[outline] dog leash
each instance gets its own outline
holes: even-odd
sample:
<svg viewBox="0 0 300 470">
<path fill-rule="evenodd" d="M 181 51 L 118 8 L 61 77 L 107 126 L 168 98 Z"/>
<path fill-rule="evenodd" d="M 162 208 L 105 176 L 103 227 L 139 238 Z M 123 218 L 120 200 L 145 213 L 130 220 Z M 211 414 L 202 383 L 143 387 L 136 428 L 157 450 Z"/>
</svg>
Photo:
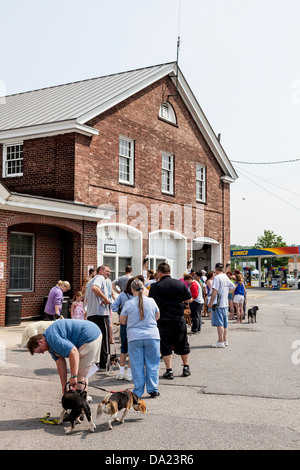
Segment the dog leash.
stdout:
<svg viewBox="0 0 300 470">
<path fill-rule="evenodd" d="M 70 382 L 68 381 L 65 385 L 64 391 L 65 391 L 64 395 L 65 394 L 70 391 L 79 392 L 83 391 L 84 390 L 85 390 L 87 385 L 85 381 L 81 381 L 77 382 L 77 384 L 81 384 L 85 386 L 84 387 L 83 390 L 79 390 L 74 387 L 72 387 L 70 386 Z M 69 386 L 69 389 L 67 389 L 67 386 Z"/>
<path fill-rule="evenodd" d="M 54 425 L 58 424 L 59 420 L 60 419 L 50 418 L 50 413 L 47 413 L 45 417 L 38 420 L 41 422 L 46 424 L 50 424 Z"/>
<path fill-rule="evenodd" d="M 89 384 L 89 387 L 91 387 L 104 391 L 108 393 L 123 393 L 121 392 L 127 391 L 131 393 L 132 393 L 130 389 L 114 391 L 109 390 L 93 385 Z"/>
</svg>

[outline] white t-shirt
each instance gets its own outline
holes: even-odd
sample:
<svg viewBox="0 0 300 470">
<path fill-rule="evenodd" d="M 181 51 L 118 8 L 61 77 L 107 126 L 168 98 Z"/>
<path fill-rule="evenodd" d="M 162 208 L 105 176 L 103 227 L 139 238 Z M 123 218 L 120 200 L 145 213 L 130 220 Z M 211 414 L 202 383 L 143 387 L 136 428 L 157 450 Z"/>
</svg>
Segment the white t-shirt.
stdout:
<svg viewBox="0 0 300 470">
<path fill-rule="evenodd" d="M 228 296 L 229 290 L 234 290 L 235 288 L 234 284 L 232 283 L 226 274 L 222 273 L 221 273 L 217 275 L 216 275 L 213 281 L 212 288 L 213 289 L 217 289 L 218 293 L 213 303 L 213 305 L 217 304 L 219 295 L 221 296 L 220 299 L 219 306 L 220 308 L 224 308 L 228 307 Z"/>
<path fill-rule="evenodd" d="M 108 288 L 107 283 L 105 279 L 102 275 L 96 275 L 87 285 L 86 293 L 87 305 L 87 316 L 100 315 L 106 316 L 110 314 L 110 304 L 106 305 L 100 297 L 96 296 L 92 290 L 92 286 L 94 285 L 98 286 L 104 295 L 108 298 Z"/>
</svg>

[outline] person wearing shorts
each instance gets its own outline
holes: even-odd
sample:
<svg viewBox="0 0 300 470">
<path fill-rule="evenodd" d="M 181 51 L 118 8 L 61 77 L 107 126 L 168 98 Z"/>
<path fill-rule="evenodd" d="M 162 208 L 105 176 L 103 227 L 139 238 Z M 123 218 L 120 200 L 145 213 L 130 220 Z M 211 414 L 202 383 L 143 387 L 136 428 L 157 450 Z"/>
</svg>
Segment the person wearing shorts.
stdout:
<svg viewBox="0 0 300 470">
<path fill-rule="evenodd" d="M 172 348 L 174 348 L 174 353 L 181 356 L 183 364 L 183 369 L 182 376 L 186 377 L 190 375 L 189 362 L 189 357 L 190 349 L 187 337 L 187 333 L 186 322 L 184 318 L 184 302 L 192 302 L 191 294 L 185 284 L 179 280 L 171 278 L 170 273 L 170 266 L 166 263 L 161 263 L 157 269 L 159 281 L 150 285 L 149 297 L 153 298 L 158 306 L 160 311 L 160 318 L 157 323 L 160 335 L 161 354 L 163 358 L 167 371 L 163 374 L 163 378 L 170 380 L 174 379 L 172 365 Z"/>
<path fill-rule="evenodd" d="M 208 307 L 212 308 L 211 319 L 211 325 L 217 327 L 218 337 L 218 341 L 212 344 L 211 347 L 218 348 L 223 348 L 228 345 L 227 337 L 228 323 L 228 296 L 229 290 L 234 290 L 235 286 L 224 272 L 224 268 L 222 263 L 217 263 L 215 267 L 215 277 L 213 281 L 212 288 L 212 293 Z"/>
<path fill-rule="evenodd" d="M 237 323 L 242 323 L 242 322 L 244 315 L 243 304 L 244 306 L 245 292 L 246 290 L 243 281 L 243 276 L 240 274 L 236 274 L 238 275 L 236 277 L 237 281 L 235 285 L 234 297 L 233 302 L 236 310 L 237 316 Z"/>
<path fill-rule="evenodd" d="M 96 362 L 99 357 L 101 348 L 102 336 L 100 328 L 94 323 L 83 320 L 69 319 L 64 319 L 52 323 L 43 334 L 39 334 L 32 337 L 28 341 L 27 346 L 31 354 L 49 352 L 55 361 L 60 378 L 63 395 L 65 392 L 65 388 L 68 381 L 67 376 L 67 365 L 66 358 L 69 358 L 70 372 L 71 376 L 69 381 L 70 385 L 79 389 L 84 388 L 84 385 L 78 382 L 85 382 L 87 385 L 87 378 L 90 368 Z"/>
</svg>

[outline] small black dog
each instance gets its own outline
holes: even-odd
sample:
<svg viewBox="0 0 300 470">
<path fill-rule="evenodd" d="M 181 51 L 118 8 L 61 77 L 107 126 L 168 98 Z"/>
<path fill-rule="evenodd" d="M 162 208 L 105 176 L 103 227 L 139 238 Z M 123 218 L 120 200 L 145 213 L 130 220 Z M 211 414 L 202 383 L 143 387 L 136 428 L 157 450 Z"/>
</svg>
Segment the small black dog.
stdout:
<svg viewBox="0 0 300 470">
<path fill-rule="evenodd" d="M 248 310 L 248 323 L 250 323 L 250 317 L 251 319 L 251 323 L 254 323 L 254 320 L 256 324 L 256 316 L 257 310 L 259 310 L 258 306 L 254 306 L 249 309 Z"/>
<path fill-rule="evenodd" d="M 60 416 L 59 424 L 67 421 L 71 423 L 71 427 L 64 432 L 69 435 L 75 428 L 75 423 L 81 423 L 80 417 L 83 413 L 86 415 L 87 419 L 91 425 L 90 432 L 94 432 L 96 427 L 92 419 L 89 405 L 87 402 L 87 392 L 84 390 L 80 390 L 70 389 L 66 391 L 62 398 L 62 405 L 63 409 Z M 71 410 L 69 414 L 64 417 L 65 413 L 69 410 Z"/>
</svg>

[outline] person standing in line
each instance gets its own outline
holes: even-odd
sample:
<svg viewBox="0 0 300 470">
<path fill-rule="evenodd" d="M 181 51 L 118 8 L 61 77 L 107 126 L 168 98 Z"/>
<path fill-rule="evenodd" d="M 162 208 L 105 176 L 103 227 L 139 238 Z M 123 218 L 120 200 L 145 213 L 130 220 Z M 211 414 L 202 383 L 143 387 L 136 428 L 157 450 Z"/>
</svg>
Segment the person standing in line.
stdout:
<svg viewBox="0 0 300 470">
<path fill-rule="evenodd" d="M 90 268 L 89 270 L 89 274 L 84 280 L 82 285 L 81 290 L 83 294 L 83 296 L 85 295 L 86 287 L 87 284 L 95 275 L 96 274 L 94 268 Z"/>
<path fill-rule="evenodd" d="M 70 312 L 72 320 L 73 319 L 85 320 L 86 318 L 86 313 L 84 309 L 83 302 L 83 295 L 81 291 L 77 291 L 74 297 L 74 300 L 71 306 Z"/>
<path fill-rule="evenodd" d="M 246 291 L 243 281 L 243 277 L 241 274 L 237 274 L 236 278 L 236 282 L 234 286 L 235 287 L 233 301 L 234 306 L 236 310 L 237 318 L 237 323 L 242 323 L 243 318 L 244 316 L 244 312 L 243 307 Z"/>
<path fill-rule="evenodd" d="M 126 359 L 128 352 L 127 329 L 127 324 L 120 324 L 120 337 L 121 341 L 120 356 L 120 370 L 116 378 L 119 380 L 123 380 L 124 379 L 130 381 L 132 380 L 132 374 L 130 364 L 130 359 L 128 356 L 128 364 L 127 373 L 125 370 Z M 111 307 L 113 312 L 118 312 L 119 315 L 121 315 L 122 310 L 126 302 L 134 298 L 132 293 L 131 286 L 134 278 L 130 278 L 127 283 L 125 291 L 121 292 L 121 293 L 113 303 Z"/>
<path fill-rule="evenodd" d="M 202 288 L 199 283 L 194 279 L 192 275 L 184 275 L 184 279 L 188 284 L 190 293 L 194 301 L 190 303 L 192 325 L 191 326 L 191 334 L 198 334 L 201 330 L 201 315 L 202 307 L 204 302 L 202 292 Z"/>
<path fill-rule="evenodd" d="M 205 270 L 202 270 L 200 271 L 201 275 L 201 281 L 204 283 L 206 283 L 207 279 L 206 273 L 207 274 Z"/>
<path fill-rule="evenodd" d="M 216 348 L 223 348 L 228 345 L 227 337 L 228 323 L 228 296 L 229 290 L 234 290 L 235 286 L 224 272 L 224 267 L 222 263 L 217 263 L 215 267 L 215 275 L 212 286 L 212 292 L 208 306 L 210 308 L 212 308 L 211 318 L 211 322 L 212 326 L 216 326 L 218 333 L 218 341 L 210 346 Z"/>
<path fill-rule="evenodd" d="M 102 340 L 101 351 L 98 365 L 100 369 L 106 370 L 108 359 L 110 352 L 109 328 L 110 308 L 110 303 L 108 289 L 106 280 L 109 276 L 111 272 L 110 266 L 102 265 L 97 268 L 97 273 L 95 277 L 88 282 L 86 290 L 87 308 L 87 319 L 97 324 L 102 333 Z"/>
<path fill-rule="evenodd" d="M 125 270 L 125 274 L 119 277 L 115 280 L 112 283 L 112 287 L 114 291 L 118 294 L 119 294 L 124 291 L 125 291 L 128 280 L 132 277 L 132 272 L 133 270 L 131 266 L 126 266 Z"/>
<path fill-rule="evenodd" d="M 149 297 L 154 299 L 160 311 L 160 318 L 158 322 L 158 326 L 161 340 L 161 352 L 167 371 L 163 374 L 163 378 L 170 380 L 174 379 L 172 364 L 172 351 L 174 346 L 174 353 L 181 356 L 183 364 L 183 369 L 182 376 L 185 377 L 191 375 L 189 367 L 189 359 L 190 349 L 187 336 L 187 328 L 184 316 L 184 302 L 192 302 L 191 294 L 185 284 L 179 280 L 172 278 L 170 274 L 170 266 L 166 263 L 161 263 L 157 269 L 159 281 L 151 285 L 149 293 Z"/>
<path fill-rule="evenodd" d="M 67 281 L 62 281 L 60 280 L 50 291 L 44 310 L 44 314 L 43 316 L 44 320 L 48 320 L 52 321 L 60 317 L 62 309 L 63 301 L 63 294 L 71 289 L 70 283 Z"/>
<path fill-rule="evenodd" d="M 229 311 L 230 313 L 229 318 L 230 320 L 234 320 L 234 312 L 233 295 L 233 291 L 229 291 L 228 297 Z M 226 272 L 226 274 L 229 278 L 232 283 L 235 284 L 236 278 L 234 274 L 233 275 L 231 271 Z"/>
<path fill-rule="evenodd" d="M 154 300 L 143 295 L 143 283 L 138 279 L 134 279 L 131 284 L 131 288 L 134 298 L 125 303 L 121 312 L 120 319 L 121 325 L 127 325 L 128 350 L 131 363 L 131 368 L 134 385 L 133 392 L 140 398 L 144 393 L 145 386 L 151 398 L 155 398 L 159 396 L 158 386 L 159 382 L 160 348 L 160 338 L 157 326 L 157 321 L 159 317 L 159 310 L 157 305 Z"/>
<path fill-rule="evenodd" d="M 211 320 L 211 315 L 212 309 L 208 307 L 211 298 L 212 290 L 212 285 L 215 274 L 214 271 L 210 271 L 207 276 L 206 287 L 207 295 L 206 302 L 208 315 Z"/>
<path fill-rule="evenodd" d="M 112 283 L 108 276 L 106 279 L 106 280 L 108 296 L 107 296 L 110 302 L 110 306 L 109 323 L 109 342 L 110 344 L 114 344 L 114 337 L 113 328 L 112 313 L 111 306 L 114 301 L 116 296 L 115 293 L 112 288 Z"/>
</svg>

